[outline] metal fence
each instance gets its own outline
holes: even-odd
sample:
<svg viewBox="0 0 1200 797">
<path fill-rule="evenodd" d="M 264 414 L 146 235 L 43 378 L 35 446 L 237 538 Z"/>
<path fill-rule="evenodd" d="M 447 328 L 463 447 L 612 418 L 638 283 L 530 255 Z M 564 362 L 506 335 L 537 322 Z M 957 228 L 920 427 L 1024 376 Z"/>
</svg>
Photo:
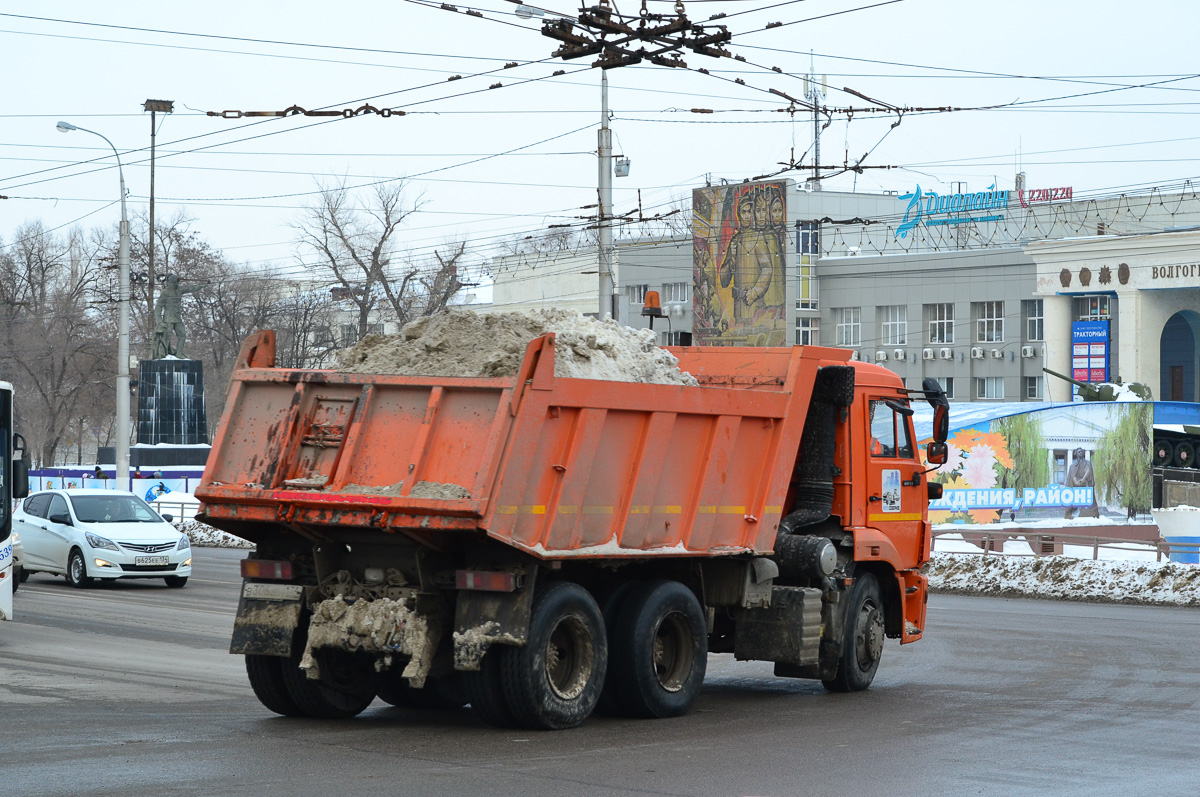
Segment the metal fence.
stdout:
<svg viewBox="0 0 1200 797">
<path fill-rule="evenodd" d="M 934 541 L 952 534 L 961 537 L 962 541 L 980 547 L 979 551 L 948 551 L 968 555 L 1046 556 L 1064 555 L 1062 546 L 1091 547 L 1093 561 L 1099 558 L 1100 550 L 1146 552 L 1148 548 L 1154 551 L 1158 562 L 1165 560 L 1195 562 L 1200 556 L 1200 543 L 1169 542 L 1163 539 L 1139 541 L 1126 538 L 1106 537 L 1057 531 L 1052 535 L 1015 535 L 1008 533 L 945 532 L 933 534 Z M 1009 540 L 1026 542 L 1032 553 L 1005 553 L 1003 544 Z"/>
</svg>

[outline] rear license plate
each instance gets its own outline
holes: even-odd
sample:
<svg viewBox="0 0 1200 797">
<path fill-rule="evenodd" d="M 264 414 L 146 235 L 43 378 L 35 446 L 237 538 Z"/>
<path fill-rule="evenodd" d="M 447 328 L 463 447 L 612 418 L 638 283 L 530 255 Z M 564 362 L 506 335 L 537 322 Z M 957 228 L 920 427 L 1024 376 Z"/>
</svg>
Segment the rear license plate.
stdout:
<svg viewBox="0 0 1200 797">
<path fill-rule="evenodd" d="M 167 565 L 169 561 L 167 556 L 137 556 L 135 559 L 135 565 L 142 566 L 163 566 Z"/>
</svg>

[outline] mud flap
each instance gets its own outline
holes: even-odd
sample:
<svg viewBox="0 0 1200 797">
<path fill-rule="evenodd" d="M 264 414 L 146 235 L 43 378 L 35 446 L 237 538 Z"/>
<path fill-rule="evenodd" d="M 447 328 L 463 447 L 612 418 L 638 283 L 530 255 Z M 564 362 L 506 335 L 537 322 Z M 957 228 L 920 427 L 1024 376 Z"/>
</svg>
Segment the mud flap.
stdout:
<svg viewBox="0 0 1200 797">
<path fill-rule="evenodd" d="M 734 648 L 735 658 L 742 660 L 761 660 L 796 666 L 815 665 L 819 661 L 822 613 L 822 593 L 819 589 L 774 586 L 772 590 L 771 605 L 767 608 L 743 610 L 737 613 Z"/>
<path fill-rule="evenodd" d="M 896 573 L 901 595 L 901 605 L 903 609 L 903 617 L 901 645 L 921 639 L 925 622 L 928 595 L 927 591 L 928 579 L 917 570 L 903 570 Z"/>
<path fill-rule="evenodd" d="M 254 654 L 287 657 L 291 655 L 294 632 L 298 625 L 303 605 L 303 589 L 300 585 L 244 583 L 236 617 L 230 647 L 230 654 Z"/>
<path fill-rule="evenodd" d="M 460 671 L 478 671 L 484 654 L 492 644 L 522 646 L 526 643 L 531 616 L 536 568 L 529 568 L 522 589 L 510 593 L 462 590 L 458 594 L 455 617 L 454 648 L 454 669 Z"/>
</svg>

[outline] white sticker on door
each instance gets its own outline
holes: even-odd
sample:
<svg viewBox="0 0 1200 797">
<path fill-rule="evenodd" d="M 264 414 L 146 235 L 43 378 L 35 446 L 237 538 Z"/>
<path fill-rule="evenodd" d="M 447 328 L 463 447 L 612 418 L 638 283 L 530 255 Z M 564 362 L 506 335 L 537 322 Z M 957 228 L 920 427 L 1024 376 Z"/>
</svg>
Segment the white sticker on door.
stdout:
<svg viewBox="0 0 1200 797">
<path fill-rule="evenodd" d="M 897 469 L 884 469 L 882 473 L 882 508 L 885 513 L 897 513 L 901 511 L 901 472 Z"/>
</svg>

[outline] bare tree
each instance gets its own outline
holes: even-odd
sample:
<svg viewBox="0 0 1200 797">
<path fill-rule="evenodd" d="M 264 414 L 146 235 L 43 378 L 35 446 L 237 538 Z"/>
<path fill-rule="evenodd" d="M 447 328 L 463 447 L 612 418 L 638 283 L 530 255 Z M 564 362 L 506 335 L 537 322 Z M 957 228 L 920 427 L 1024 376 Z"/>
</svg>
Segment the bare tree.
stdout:
<svg viewBox="0 0 1200 797">
<path fill-rule="evenodd" d="M 4 372 L 17 385 L 20 420 L 40 465 L 54 465 L 68 438 L 79 437 L 69 432 L 82 426 L 84 419 L 111 416 L 114 382 L 115 328 L 106 323 L 103 313 L 88 303 L 92 297 L 106 298 L 100 267 L 102 247 L 87 243 L 79 233 L 66 240 L 46 232 L 38 221 L 17 229 L 14 240 L 0 255 L 0 336 L 4 346 L 0 358 Z"/>
<path fill-rule="evenodd" d="M 293 368 L 321 368 L 331 364 L 333 352 L 338 348 L 334 332 L 336 309 L 331 300 L 328 288 L 300 287 L 276 302 L 275 309 L 275 326 L 277 333 L 277 362 L 280 367 Z"/>
<path fill-rule="evenodd" d="M 448 245 L 445 252 L 434 251 L 434 262 L 422 263 L 402 258 L 397 239 L 399 228 L 425 204 L 420 197 L 410 203 L 405 198 L 402 182 L 378 183 L 367 199 L 356 199 L 344 183 L 322 190 L 319 200 L 311 206 L 294 226 L 302 251 L 314 259 L 313 264 L 330 274 L 340 290 L 338 296 L 354 305 L 357 339 L 364 337 L 379 318 L 404 324 L 415 318 L 441 311 L 464 285 L 457 275 L 466 249 L 465 243 Z"/>
</svg>

